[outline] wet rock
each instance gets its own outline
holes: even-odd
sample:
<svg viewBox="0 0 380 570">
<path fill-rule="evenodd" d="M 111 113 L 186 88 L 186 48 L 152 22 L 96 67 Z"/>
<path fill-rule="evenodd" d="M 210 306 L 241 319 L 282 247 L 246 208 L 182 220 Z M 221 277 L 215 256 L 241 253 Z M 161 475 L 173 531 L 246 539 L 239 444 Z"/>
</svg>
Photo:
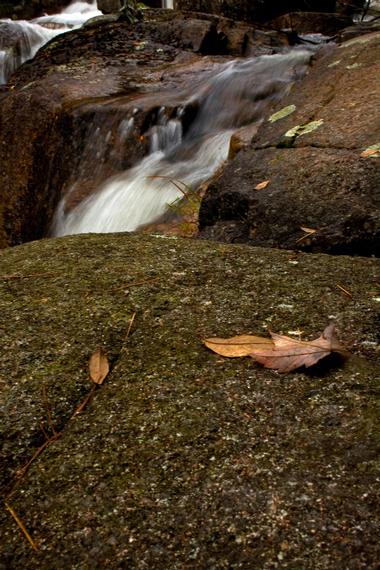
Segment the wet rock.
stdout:
<svg viewBox="0 0 380 570">
<path fill-rule="evenodd" d="M 15 27 L 12 23 L 5 21 L 0 21 L 0 50 L 8 50 L 18 43 L 22 42 L 23 38 L 22 27 Z"/>
<path fill-rule="evenodd" d="M 90 22 L 85 28 L 58 37 L 43 48 L 34 59 L 21 67 L 13 77 L 11 88 L 3 97 L 0 109 L 0 161 L 2 168 L 0 187 L 1 246 L 40 238 L 49 231 L 54 211 L 60 197 L 76 184 L 69 202 L 72 207 L 99 187 L 105 179 L 135 164 L 148 150 L 151 119 L 162 105 L 170 114 L 183 103 L 183 87 L 209 74 L 214 66 L 213 57 L 201 58 L 201 54 L 213 54 L 222 62 L 220 55 L 240 54 L 249 49 L 249 53 L 272 53 L 287 40 L 280 34 L 253 31 L 248 25 L 239 26 L 229 20 L 212 16 L 198 19 L 196 15 L 183 16 L 168 10 L 151 10 L 144 21 L 131 27 L 125 22 Z M 81 157 L 91 153 L 91 169 L 83 168 Z M 98 157 L 99 144 L 105 145 L 106 166 Z"/>
<path fill-rule="evenodd" d="M 27 60 L 32 58 L 41 46 L 54 36 L 59 32 L 43 27 L 34 25 L 24 21 L 0 20 L 0 83 L 2 87 L 7 83 L 8 79 L 21 64 Z"/>
<path fill-rule="evenodd" d="M 45 440 L 44 432 L 65 430 L 39 457 L 8 500 L 40 550 L 35 554 L 4 507 L 0 512 L 2 544 L 1 559 L 6 567 L 42 568 L 101 567 L 209 568 L 274 567 L 281 559 L 281 566 L 305 568 L 377 568 L 378 559 L 378 434 L 376 410 L 379 384 L 378 322 L 377 318 L 379 261 L 372 259 L 309 255 L 187 240 L 121 234 L 104 236 L 84 236 L 36 242 L 0 252 L 0 324 L 3 352 L 0 370 L 2 497 L 6 497 L 19 470 Z M 319 368 L 282 376 L 259 367 L 250 359 L 224 359 L 208 351 L 201 343 L 203 337 L 247 333 L 267 334 L 267 328 L 286 334 L 303 334 L 303 338 L 315 338 L 331 319 L 335 320 L 340 338 L 353 353 L 346 364 L 330 362 Z M 88 356 L 100 345 L 107 351 L 112 371 L 85 411 L 69 421 L 70 415 L 91 390 L 87 369 Z"/>
<path fill-rule="evenodd" d="M 274 53 L 285 45 L 290 45 L 286 35 L 278 32 L 258 30 L 251 25 L 235 21 L 233 19 L 209 14 L 205 14 L 192 11 L 183 12 L 155 10 L 149 12 L 149 20 L 145 24 L 148 34 L 157 41 L 170 44 L 183 49 L 193 49 L 203 54 L 221 54 L 239 56 L 250 56 Z"/>
<path fill-rule="evenodd" d="M 120 0 L 97 0 L 97 6 L 100 11 L 104 14 L 108 14 L 119 11 L 121 9 L 122 5 L 122 1 Z"/>
<path fill-rule="evenodd" d="M 252 244 L 315 251 L 369 255 L 379 255 L 380 243 L 380 170 L 379 166 L 380 120 L 380 103 L 377 81 L 380 71 L 380 34 L 371 34 L 345 43 L 338 47 L 328 47 L 318 58 L 308 76 L 281 103 L 265 121 L 252 141 L 251 147 L 241 152 L 226 168 L 222 176 L 210 186 L 202 202 L 200 213 L 201 236 L 223 238 L 223 223 L 228 229 L 232 221 L 241 226 L 241 240 Z M 269 180 L 265 189 L 256 189 L 257 184 Z M 302 231 L 304 227 L 316 230 L 309 233 Z M 212 229 L 217 222 L 217 230 Z"/>
<path fill-rule="evenodd" d="M 219 39 L 215 25 L 210 20 L 195 18 L 184 19 L 173 18 L 164 22 L 157 27 L 156 23 L 152 23 L 150 29 L 150 35 L 158 41 L 162 43 L 168 43 L 184 49 L 188 49 L 202 53 L 220 53 L 224 47 Z"/>
<path fill-rule="evenodd" d="M 365 8 L 366 4 L 365 0 L 336 0 L 336 6 L 335 11 L 341 14 L 351 16 L 360 13 Z M 371 0 L 371 4 L 374 2 Z"/>
<path fill-rule="evenodd" d="M 380 32 L 380 19 L 375 19 L 377 20 L 362 22 L 358 23 L 353 26 L 350 26 L 342 30 L 338 35 L 337 40 L 341 43 L 366 34 L 371 33 Z"/>
<path fill-rule="evenodd" d="M 116 23 L 95 27 L 69 34 L 56 40 L 38 54 L 38 62 L 34 61 L 21 70 L 15 88 L 4 97 L 0 108 L 2 177 L 0 190 L 3 209 L 3 231 L 8 237 L 7 241 L 12 243 L 40 237 L 47 231 L 60 194 L 65 191 L 65 185 L 78 174 L 81 153 L 85 151 L 90 128 L 95 115 L 110 121 L 109 129 L 103 126 L 103 135 L 115 138 L 115 121 L 120 114 L 117 107 L 105 105 L 107 98 L 122 95 L 121 113 L 127 118 L 134 108 L 130 101 L 132 95 L 149 89 L 153 79 L 157 80 L 167 65 L 174 61 L 180 52 L 171 47 L 144 41 L 142 34 L 131 32 L 127 25 Z M 134 127 L 128 134 L 133 143 L 127 152 L 124 139 L 115 150 L 111 164 L 115 172 L 131 164 L 146 151 L 139 131 L 145 117 L 142 112 L 134 121 Z M 106 174 L 94 155 L 94 168 L 92 173 L 85 172 L 80 179 L 80 192 Z M 149 70 L 137 63 L 149 61 Z M 130 111 L 125 111 L 129 103 Z"/>
<path fill-rule="evenodd" d="M 291 12 L 293 13 L 283 15 L 268 23 L 269 26 L 276 30 L 286 29 L 290 29 L 299 34 L 318 33 L 328 36 L 335 36 L 339 31 L 352 25 L 352 20 L 349 16 L 345 16 L 337 14 L 332 14 L 317 12 Z"/>
</svg>

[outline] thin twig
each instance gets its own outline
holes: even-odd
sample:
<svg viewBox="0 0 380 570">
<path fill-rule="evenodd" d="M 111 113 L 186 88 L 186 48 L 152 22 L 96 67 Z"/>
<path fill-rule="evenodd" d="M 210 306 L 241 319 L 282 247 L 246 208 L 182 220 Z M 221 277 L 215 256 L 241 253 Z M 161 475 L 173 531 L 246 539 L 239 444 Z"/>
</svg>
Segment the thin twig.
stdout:
<svg viewBox="0 0 380 570">
<path fill-rule="evenodd" d="M 92 399 L 97 387 L 96 383 L 95 385 L 94 383 L 90 391 L 84 399 L 73 412 L 70 417 L 69 421 L 75 416 L 82 412 Z"/>
<path fill-rule="evenodd" d="M 41 429 L 46 439 L 44 443 L 38 447 L 29 460 L 24 466 L 17 470 L 9 491 L 6 496 L 10 498 L 15 492 L 20 483 L 25 476 L 32 464 L 41 454 L 49 446 L 62 436 L 68 424 L 73 417 L 82 412 L 91 400 L 97 388 L 98 384 L 93 384 L 91 389 L 82 402 L 77 406 L 69 417 L 63 428 L 58 432 L 53 424 L 50 404 L 47 397 L 46 387 L 43 388 L 43 393 L 44 403 L 47 413 L 47 420 L 49 427 L 53 433 L 51 436 L 47 433 L 43 424 L 41 422 Z M 135 316 L 135 312 L 131 318 L 127 336 L 129 333 Z"/>
<path fill-rule="evenodd" d="M 337 289 L 338 288 L 346 295 L 351 298 L 353 298 L 353 295 L 346 289 L 341 285 L 338 282 L 336 285 Z"/>
<path fill-rule="evenodd" d="M 316 231 L 309 231 L 304 233 L 304 235 L 297 239 L 295 243 L 297 244 L 307 239 L 312 236 L 317 234 L 318 230 L 314 230 Z"/>
<path fill-rule="evenodd" d="M 194 198 L 196 203 L 199 203 L 200 199 L 197 199 L 198 197 L 196 193 L 192 191 L 191 187 L 189 186 L 185 183 L 181 181 L 178 181 L 169 177 L 165 176 L 161 176 L 157 175 L 158 176 L 150 176 L 146 178 L 153 179 L 163 179 L 167 180 L 173 184 L 182 194 L 185 198 L 186 198 L 191 202 Z M 182 184 L 184 188 L 181 188 L 179 184 Z"/>
<path fill-rule="evenodd" d="M 50 436 L 48 434 L 45 429 L 43 422 L 41 420 L 40 424 L 41 430 L 42 431 L 44 435 L 46 440 L 48 440 Z"/>
<path fill-rule="evenodd" d="M 32 464 L 39 456 L 50 444 L 54 442 L 62 435 L 63 431 L 57 432 L 42 444 L 34 453 L 31 458 L 23 467 L 18 470 L 17 475 L 18 480 L 23 478 L 29 469 Z"/>
<path fill-rule="evenodd" d="M 52 436 L 48 436 L 48 435 L 42 425 L 41 428 L 44 434 L 47 439 L 40 447 L 36 449 L 32 456 L 27 463 L 16 472 L 15 482 L 8 494 L 8 497 L 12 496 L 17 487 L 21 481 L 25 476 L 32 464 L 41 454 L 44 450 L 63 435 L 63 433 L 67 426 L 66 424 L 61 431 L 57 432 L 54 427 L 54 432 Z M 79 405 L 72 413 L 69 418 L 67 424 L 74 416 L 80 413 L 88 404 L 91 400 L 95 392 L 97 385 L 93 385 L 90 391 L 84 399 Z M 51 426 L 54 424 L 48 424 Z"/>
<path fill-rule="evenodd" d="M 5 507 L 9 512 L 15 521 L 33 549 L 33 550 L 37 551 L 39 550 L 36 544 L 30 535 L 25 526 L 12 507 L 6 502 L 4 502 Z"/>
<path fill-rule="evenodd" d="M 136 312 L 134 312 L 131 317 L 130 322 L 129 320 L 129 325 L 125 339 L 127 339 L 128 338 L 134 321 L 136 316 Z"/>
</svg>

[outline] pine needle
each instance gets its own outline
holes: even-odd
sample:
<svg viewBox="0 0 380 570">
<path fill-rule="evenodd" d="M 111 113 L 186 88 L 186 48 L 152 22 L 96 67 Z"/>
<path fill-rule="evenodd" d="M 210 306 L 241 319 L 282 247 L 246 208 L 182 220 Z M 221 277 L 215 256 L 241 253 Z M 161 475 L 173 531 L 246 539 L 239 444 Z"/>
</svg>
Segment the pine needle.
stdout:
<svg viewBox="0 0 380 570">
<path fill-rule="evenodd" d="M 35 552 L 39 550 L 36 544 L 30 535 L 25 526 L 13 508 L 6 502 L 4 502 L 5 507 L 9 512 L 26 538 Z"/>
</svg>

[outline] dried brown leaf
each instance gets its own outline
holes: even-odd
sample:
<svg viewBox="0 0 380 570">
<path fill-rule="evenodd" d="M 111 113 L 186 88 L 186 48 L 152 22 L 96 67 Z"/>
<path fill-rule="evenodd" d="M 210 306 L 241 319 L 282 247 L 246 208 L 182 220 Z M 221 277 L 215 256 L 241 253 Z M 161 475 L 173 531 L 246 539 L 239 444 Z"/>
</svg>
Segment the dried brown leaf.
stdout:
<svg viewBox="0 0 380 570">
<path fill-rule="evenodd" d="M 236 357 L 242 357 L 251 355 L 253 351 L 258 354 L 262 351 L 267 352 L 274 347 L 273 341 L 269 338 L 265 338 L 257 336 L 247 335 L 241 335 L 225 339 L 223 338 L 208 338 L 203 341 L 206 346 L 213 351 L 222 356 L 233 358 Z"/>
<path fill-rule="evenodd" d="M 377 149 L 372 148 L 374 149 L 369 148 L 361 153 L 360 156 L 366 158 L 364 157 L 368 157 L 376 154 L 380 151 Z"/>
<path fill-rule="evenodd" d="M 91 380 L 96 384 L 100 385 L 103 383 L 109 372 L 109 364 L 108 359 L 105 353 L 102 348 L 98 348 L 91 356 L 89 362 L 89 372 Z"/>
<path fill-rule="evenodd" d="M 270 180 L 266 180 L 259 183 L 254 187 L 256 189 L 254 190 L 258 190 L 265 189 L 267 187 L 270 182 Z"/>
<path fill-rule="evenodd" d="M 303 227 L 301 225 L 300 229 L 304 232 L 311 235 L 312 234 L 316 233 L 318 230 L 313 228 Z"/>
<path fill-rule="evenodd" d="M 321 336 L 315 340 L 311 341 L 300 341 L 289 337 L 270 332 L 274 343 L 273 348 L 265 353 L 261 351 L 252 351 L 251 356 L 259 363 L 268 368 L 275 369 L 283 373 L 290 372 L 303 366 L 307 368 L 314 365 L 320 360 L 333 352 L 347 355 L 347 352 L 337 339 L 335 332 L 335 326 L 331 323 L 323 332 Z"/>
</svg>

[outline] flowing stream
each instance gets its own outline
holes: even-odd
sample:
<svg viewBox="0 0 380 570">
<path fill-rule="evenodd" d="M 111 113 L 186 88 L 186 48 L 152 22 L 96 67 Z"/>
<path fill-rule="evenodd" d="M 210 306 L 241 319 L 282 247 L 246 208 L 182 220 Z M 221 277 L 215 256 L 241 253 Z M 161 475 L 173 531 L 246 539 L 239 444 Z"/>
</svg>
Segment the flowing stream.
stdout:
<svg viewBox="0 0 380 570">
<path fill-rule="evenodd" d="M 102 14 L 97 8 L 96 0 L 92 2 L 73 2 L 59 14 L 45 16 L 29 21 L 0 20 L 0 85 L 6 84 L 11 74 L 24 62 L 32 58 L 40 48 L 50 40 L 58 35 L 73 29 L 78 28 L 86 21 L 91 18 Z"/>
<path fill-rule="evenodd" d="M 213 75 L 183 94 L 183 103 L 174 112 L 162 107 L 157 115 L 156 124 L 145 134 L 150 140 L 150 152 L 138 165 L 108 179 L 93 193 L 73 208 L 68 207 L 70 192 L 63 198 L 56 211 L 52 233 L 57 236 L 91 232 L 111 232 L 132 231 L 159 218 L 168 209 L 168 205 L 182 197 L 183 193 L 172 182 L 181 183 L 193 190 L 213 175 L 228 157 L 231 137 L 237 130 L 247 126 L 260 124 L 268 107 L 283 97 L 295 81 L 306 73 L 313 52 L 304 48 L 295 48 L 287 53 L 253 58 L 236 60 L 216 66 Z M 134 118 L 139 111 L 138 106 L 120 119 L 118 144 L 133 126 Z M 90 156 L 95 169 L 97 161 L 103 161 L 107 147 L 107 135 L 103 139 L 103 149 L 92 135 L 92 145 L 97 147 L 96 160 L 86 153 L 82 160 L 88 161 Z M 189 106 L 198 109 L 191 123 L 183 128 L 183 119 Z"/>
<path fill-rule="evenodd" d="M 237 130 L 259 125 L 269 107 L 282 98 L 294 82 L 306 73 L 313 50 L 299 47 L 285 53 L 231 61 L 223 64 L 216 64 L 206 78 L 184 90 L 178 98 L 183 102 L 175 108 L 160 107 L 155 122 L 142 134 L 149 142 L 149 152 L 138 164 L 118 174 L 96 183 L 88 197 L 78 200 L 74 193 L 81 177 L 66 192 L 55 213 L 51 233 L 56 236 L 92 232 L 110 232 L 131 231 L 157 220 L 166 212 L 171 204 L 183 196 L 184 191 L 177 188 L 178 183 L 187 190 L 196 190 L 200 184 L 211 177 L 228 158 L 232 136 Z M 87 20 L 100 14 L 95 0 L 86 2 L 73 2 L 59 14 L 40 17 L 30 22 L 22 21 L 0 20 L 0 83 L 4 84 L 15 69 L 25 61 L 33 57 L 39 48 L 55 36 L 79 27 Z M 110 137 L 112 126 L 97 118 L 89 128 L 87 142 L 82 150 L 78 172 L 95 172 L 101 167 L 107 173 L 107 164 L 117 152 L 109 146 L 128 149 L 128 144 L 133 144 L 127 134 L 133 130 L 137 115 L 143 112 L 137 101 L 134 108 L 117 113 L 116 137 Z M 165 7 L 172 7 L 172 0 L 164 0 Z M 192 118 L 189 125 L 189 108 Z M 112 163 L 108 169 L 112 173 Z"/>
</svg>

